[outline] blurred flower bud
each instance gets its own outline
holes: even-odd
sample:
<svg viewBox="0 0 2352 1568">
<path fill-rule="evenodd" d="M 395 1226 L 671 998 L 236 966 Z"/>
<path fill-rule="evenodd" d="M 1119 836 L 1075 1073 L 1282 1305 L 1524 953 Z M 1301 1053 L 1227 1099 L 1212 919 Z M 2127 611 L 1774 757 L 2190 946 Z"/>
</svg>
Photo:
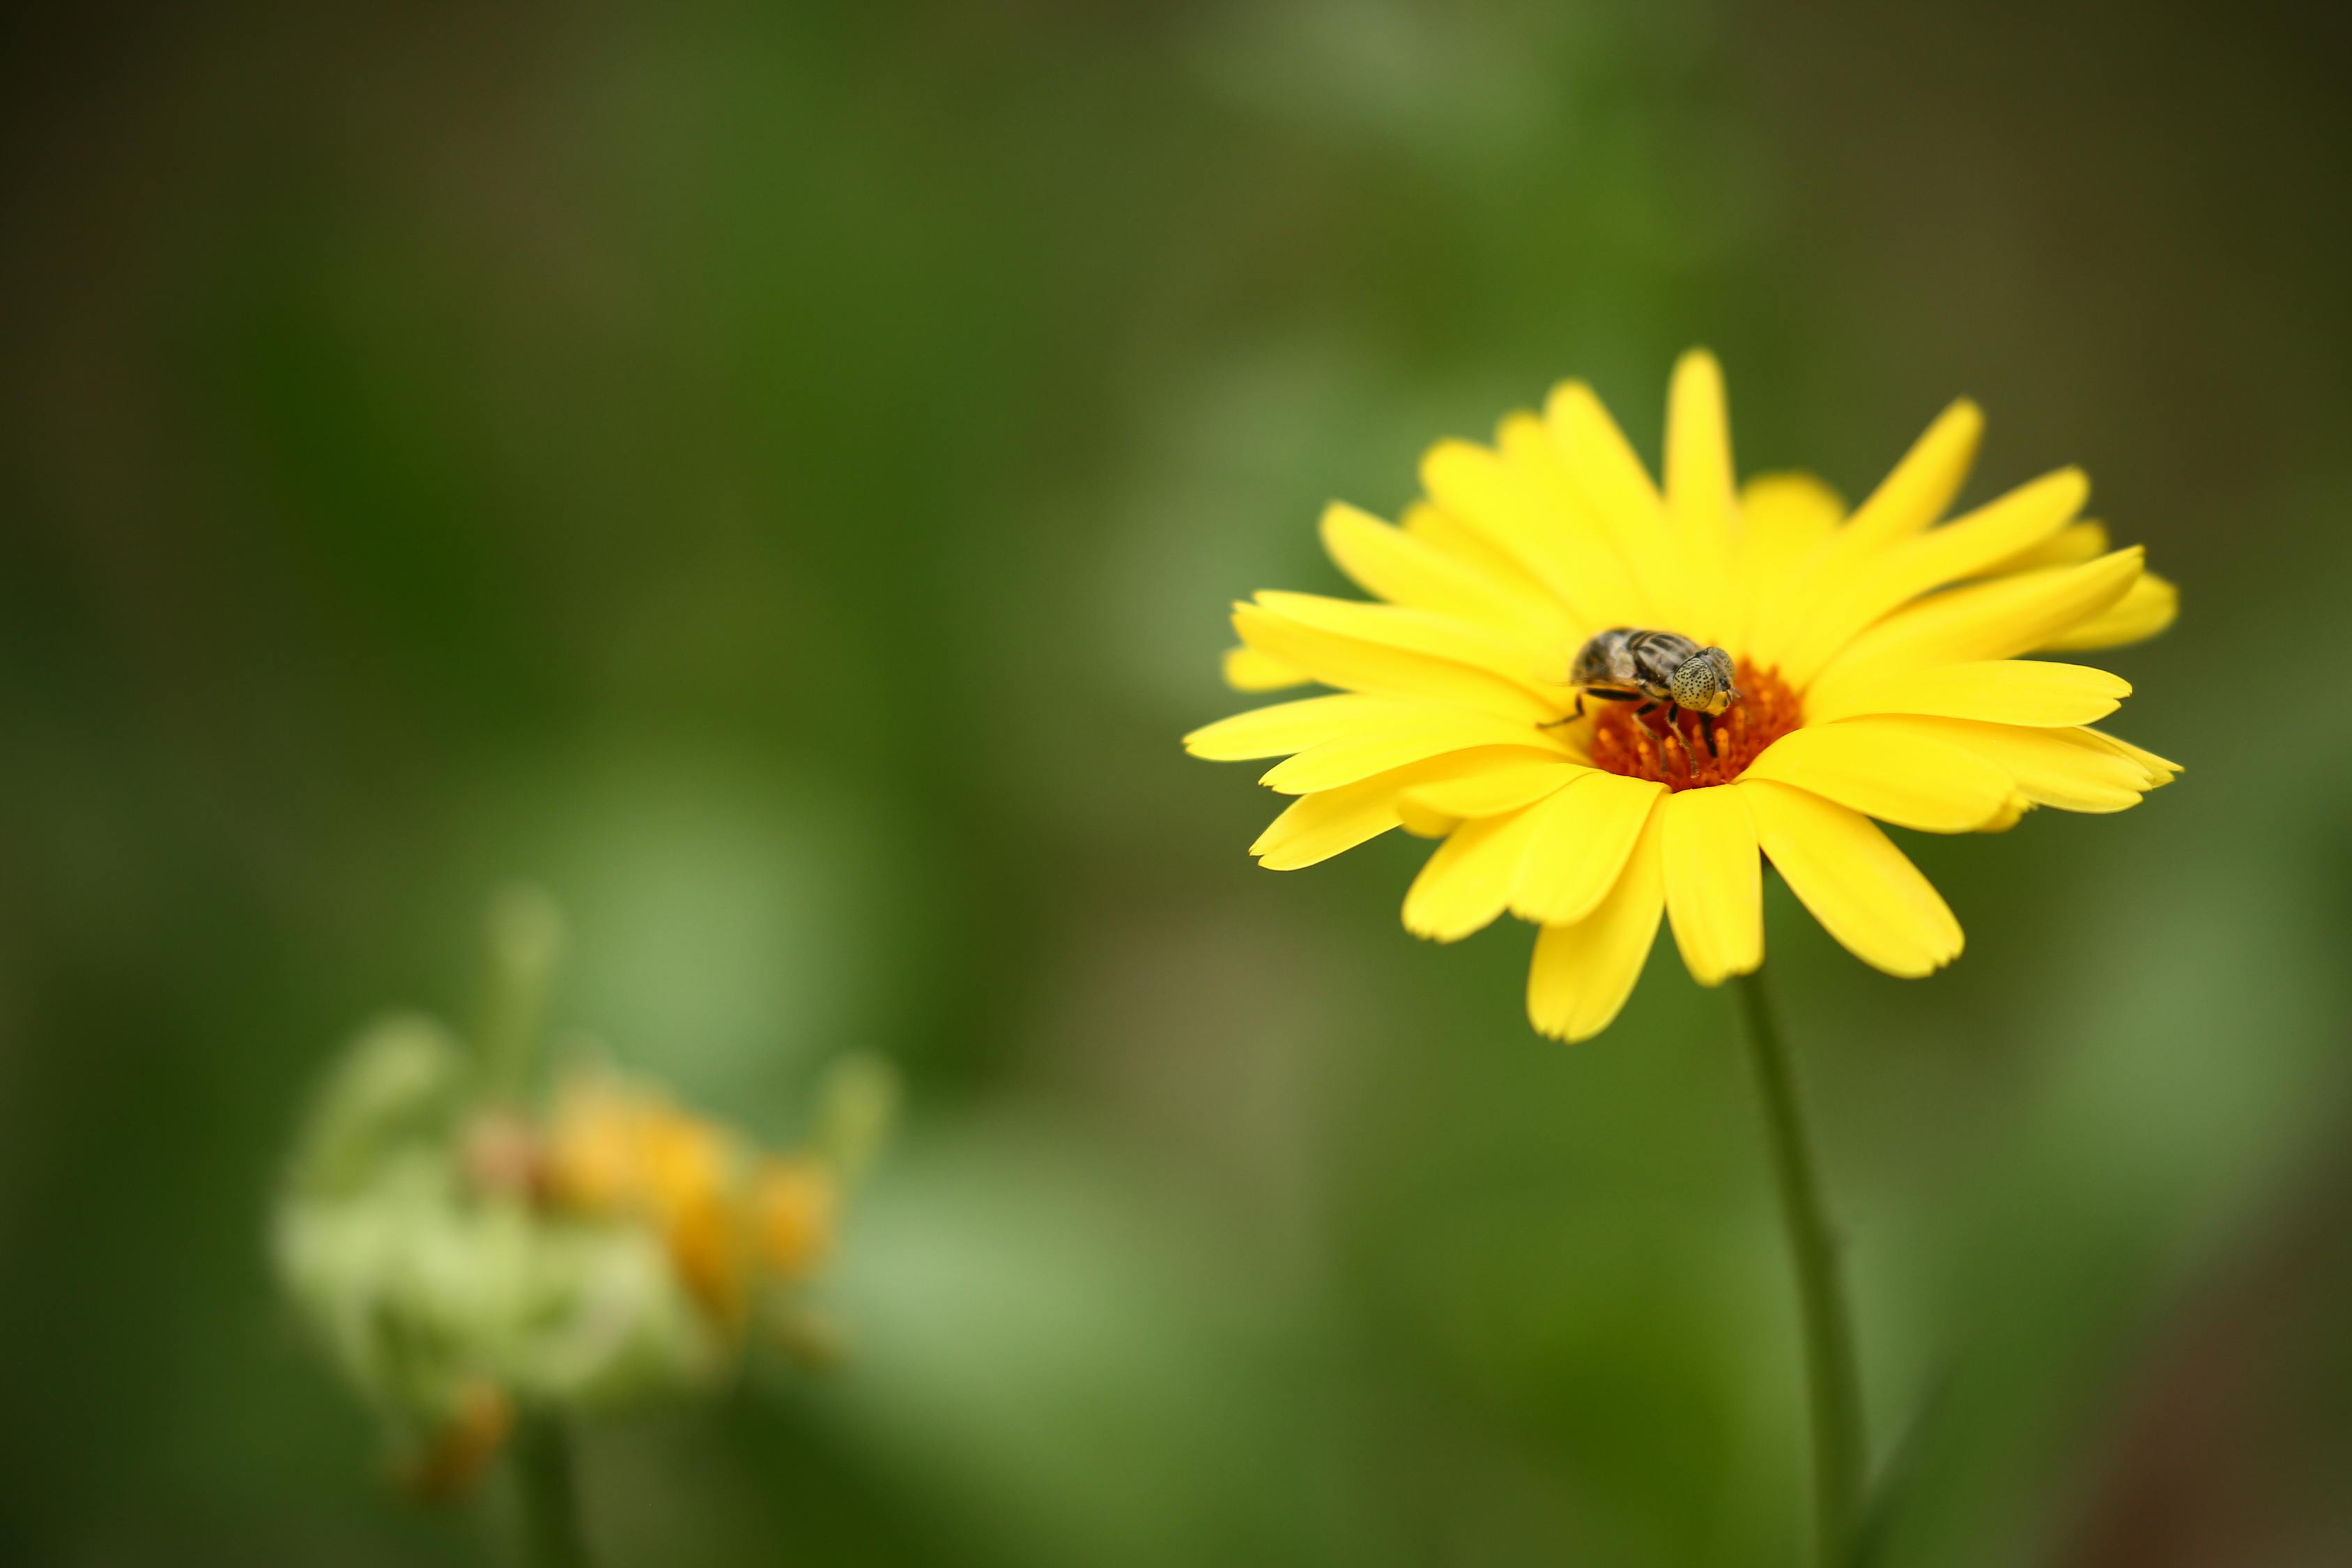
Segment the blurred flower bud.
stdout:
<svg viewBox="0 0 2352 1568">
<path fill-rule="evenodd" d="M 879 1057 L 862 1053 L 843 1058 L 831 1068 L 818 1090 L 818 1106 L 811 1142 L 812 1152 L 827 1163 L 845 1186 L 855 1185 L 878 1156 L 896 1120 L 900 1095 L 899 1078 L 894 1067 Z"/>
<path fill-rule="evenodd" d="M 461 1162 L 469 1184 L 478 1194 L 519 1198 L 530 1195 L 544 1184 L 543 1159 L 540 1136 L 529 1121 L 510 1110 L 496 1110 L 475 1114 L 467 1124 L 461 1148 Z"/>
<path fill-rule="evenodd" d="M 290 1178 L 297 1189 L 317 1193 L 343 1192 L 363 1180 L 386 1148 L 403 1139 L 425 1133 L 449 1116 L 467 1075 L 462 1051 L 449 1032 L 431 1018 L 400 1014 L 371 1025 L 346 1052 L 314 1100 L 298 1143 Z"/>
<path fill-rule="evenodd" d="M 750 1300 L 749 1258 L 737 1199 L 744 1157 L 727 1131 L 678 1110 L 657 1090 L 598 1071 L 567 1080 L 559 1093 L 548 1142 L 548 1189 L 552 1202 L 586 1215 L 637 1218 L 661 1237 L 682 1282 L 715 1321 L 731 1331 L 741 1326 Z"/>
<path fill-rule="evenodd" d="M 641 1102 L 613 1074 L 595 1071 L 573 1074 L 558 1089 L 545 1142 L 545 1185 L 551 1200 L 575 1212 L 610 1217 L 626 1213 L 641 1201 L 644 1187 L 643 1111 Z"/>
<path fill-rule="evenodd" d="M 446 1028 L 420 1017 L 394 1017 L 365 1031 L 333 1070 L 302 1131 L 274 1229 L 274 1255 L 287 1292 L 341 1373 L 405 1439 L 400 1475 L 413 1495 L 439 1498 L 461 1490 L 494 1458 L 519 1413 L 602 1408 L 707 1387 L 738 1364 L 755 1310 L 794 1359 L 818 1364 L 835 1354 L 841 1338 L 797 1298 L 835 1248 L 848 1176 L 870 1161 L 893 1111 L 896 1079 L 879 1062 L 845 1062 L 823 1088 L 811 1147 L 793 1154 L 764 1154 L 727 1124 L 681 1110 L 660 1085 L 601 1069 L 566 1076 L 543 1110 L 526 1096 L 562 921 L 545 895 L 520 889 L 500 897 L 490 917 L 491 972 L 478 1055 L 470 1062 Z"/>
</svg>

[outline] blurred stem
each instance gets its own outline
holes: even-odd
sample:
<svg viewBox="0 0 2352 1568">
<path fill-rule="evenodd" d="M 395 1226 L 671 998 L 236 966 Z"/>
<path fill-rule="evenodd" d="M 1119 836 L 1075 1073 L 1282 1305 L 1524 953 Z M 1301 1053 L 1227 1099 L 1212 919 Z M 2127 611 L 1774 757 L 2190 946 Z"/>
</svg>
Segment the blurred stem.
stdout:
<svg viewBox="0 0 2352 1568">
<path fill-rule="evenodd" d="M 1764 1121 L 1796 1284 L 1805 1343 L 1812 1439 L 1818 1560 L 1826 1568 L 1839 1568 L 1850 1552 L 1862 1489 L 1864 1444 L 1860 1384 L 1849 1310 L 1841 1279 L 1836 1244 L 1828 1221 L 1812 1148 L 1806 1131 L 1792 1068 L 1760 973 L 1738 977 L 1736 987 L 1760 1093 Z"/>
<path fill-rule="evenodd" d="M 486 1098 L 496 1102 L 512 1102 L 521 1099 L 530 1085 L 533 1057 L 542 1030 L 547 994 L 562 937 L 561 914 L 551 897 L 537 888 L 520 886 L 505 889 L 492 900 L 488 925 L 488 966 L 478 1040 Z"/>
<path fill-rule="evenodd" d="M 528 1568 L 587 1568 L 591 1561 L 583 1536 L 570 1434 L 558 1417 L 544 1413 L 527 1415 L 518 1425 L 512 1448 L 512 1466 L 520 1500 L 520 1562 Z"/>
</svg>

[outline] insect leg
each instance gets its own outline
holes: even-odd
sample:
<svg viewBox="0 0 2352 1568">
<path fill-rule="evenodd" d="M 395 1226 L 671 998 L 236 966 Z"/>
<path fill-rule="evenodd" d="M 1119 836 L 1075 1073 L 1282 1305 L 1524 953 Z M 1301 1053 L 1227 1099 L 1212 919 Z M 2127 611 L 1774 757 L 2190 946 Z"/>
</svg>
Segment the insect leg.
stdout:
<svg viewBox="0 0 2352 1568">
<path fill-rule="evenodd" d="M 1584 692 L 1579 689 L 1574 709 L 1571 713 L 1551 721 L 1539 722 L 1538 726 L 1540 730 L 1565 726 L 1584 717 Z"/>
<path fill-rule="evenodd" d="M 1666 725 L 1664 734 L 1672 739 L 1684 753 L 1686 773 L 1694 769 L 1694 761 L 1688 742 L 1679 728 L 1678 721 L 1682 711 L 1678 703 L 1669 700 L 1666 703 Z"/>
</svg>

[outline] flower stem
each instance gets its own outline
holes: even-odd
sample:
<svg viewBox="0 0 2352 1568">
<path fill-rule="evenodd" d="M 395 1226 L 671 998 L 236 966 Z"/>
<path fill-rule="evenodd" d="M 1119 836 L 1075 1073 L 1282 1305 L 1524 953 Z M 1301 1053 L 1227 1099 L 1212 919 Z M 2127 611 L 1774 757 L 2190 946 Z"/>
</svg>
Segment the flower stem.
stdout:
<svg viewBox="0 0 2352 1568">
<path fill-rule="evenodd" d="M 562 914 L 551 896 L 535 888 L 520 885 L 504 889 L 492 900 L 488 923 L 488 966 L 478 1033 L 485 1099 L 508 1105 L 520 1100 L 528 1089 L 541 1031 L 548 992 L 562 941 Z"/>
<path fill-rule="evenodd" d="M 1805 1344 L 1812 1439 L 1818 1562 L 1825 1568 L 1839 1568 L 1848 1558 L 1862 1491 L 1864 1439 L 1859 1377 L 1849 1311 L 1813 1154 L 1806 1131 L 1791 1066 L 1760 973 L 1739 976 L 1736 987 L 1760 1093 L 1764 1121 L 1795 1279 Z"/>
<path fill-rule="evenodd" d="M 526 1415 L 518 1425 L 512 1447 L 512 1464 L 520 1502 L 520 1560 L 525 1568 L 588 1568 L 591 1562 L 583 1533 L 570 1436 L 559 1418 L 548 1414 Z"/>
</svg>

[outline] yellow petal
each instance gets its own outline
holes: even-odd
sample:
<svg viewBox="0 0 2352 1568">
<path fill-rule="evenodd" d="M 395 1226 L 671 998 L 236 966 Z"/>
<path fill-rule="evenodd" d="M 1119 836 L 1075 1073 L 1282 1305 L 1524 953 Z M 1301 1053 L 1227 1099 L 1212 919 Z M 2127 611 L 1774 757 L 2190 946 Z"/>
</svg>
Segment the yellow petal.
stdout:
<svg viewBox="0 0 2352 1568">
<path fill-rule="evenodd" d="M 1324 511 L 1319 531 L 1327 551 L 1342 571 L 1369 593 L 1394 604 L 1413 606 L 1475 624 L 1509 627 L 1521 637 L 1541 643 L 1566 644 L 1573 640 L 1573 630 L 1558 602 L 1529 599 L 1427 542 L 1352 507 L 1335 502 Z"/>
<path fill-rule="evenodd" d="M 1981 434 L 1982 420 L 1974 405 L 1963 399 L 1947 407 L 1843 527 L 1808 553 L 1799 569 L 1769 595 L 1753 599 L 1745 652 L 1759 664 L 1790 668 L 1797 646 L 1833 595 L 1856 572 L 1885 556 L 1892 546 L 1914 539 L 1942 515 L 1966 478 Z"/>
<path fill-rule="evenodd" d="M 1694 625 L 1682 592 L 1683 574 L 1674 556 L 1674 543 L 1663 500 L 1645 469 L 1602 403 L 1587 384 L 1571 382 L 1557 386 L 1546 404 L 1545 426 L 1564 466 L 1627 565 L 1653 624 L 1696 637 L 1714 634 Z"/>
<path fill-rule="evenodd" d="M 1845 505 L 1837 490 L 1815 474 L 1799 469 L 1753 474 L 1740 488 L 1738 505 L 1745 539 L 1751 547 L 1759 543 L 1769 545 L 1771 554 L 1795 554 L 1810 549 L 1832 534 L 1845 514 Z"/>
<path fill-rule="evenodd" d="M 2110 552 L 2109 531 L 2098 521 L 2084 520 L 2069 525 L 2039 544 L 1987 568 L 1987 576 L 2007 575 L 2019 572 L 2056 565 L 2078 565 Z"/>
<path fill-rule="evenodd" d="M 1525 569 L 1556 596 L 1562 606 L 1580 619 L 1581 607 L 1576 592 L 1580 563 L 1570 553 L 1561 515 L 1522 480 L 1496 452 L 1464 440 L 1440 441 L 1425 454 L 1419 471 L 1425 490 L 1442 510 L 1467 525 Z"/>
<path fill-rule="evenodd" d="M 1790 784 L 1885 821 L 1930 832 L 1960 832 L 1979 829 L 2000 814 L 2012 792 L 2010 776 L 2000 767 L 1947 741 L 1921 731 L 1915 725 L 1946 721 L 1866 718 L 1801 729 L 1772 743 L 1741 776 Z"/>
<path fill-rule="evenodd" d="M 2022 794 L 2016 794 L 2011 795 L 2000 813 L 1982 826 L 1978 831 L 1984 833 L 2003 833 L 2014 826 L 2029 812 L 2034 808 L 2034 803 Z"/>
<path fill-rule="evenodd" d="M 2038 645 L 2042 648 L 2055 651 L 2099 649 L 2144 640 L 2167 629 L 2179 614 L 2179 590 L 2173 583 L 2153 574 L 2143 574 L 2117 603 L 2102 614 Z"/>
<path fill-rule="evenodd" d="M 1457 827 L 1463 819 L 1457 816 L 1433 810 L 1419 803 L 1411 791 L 1397 797 L 1396 809 L 1401 825 L 1409 834 L 1421 838 L 1436 840 L 1444 838 Z"/>
<path fill-rule="evenodd" d="M 1487 669 L 1522 685 L 1533 681 L 1539 660 L 1505 627 L 1410 606 L 1378 604 L 1296 592 L 1265 590 L 1253 596 L 1255 606 L 1267 613 L 1327 634 L 1360 639 Z"/>
<path fill-rule="evenodd" d="M 1529 812 L 1465 821 L 1433 855 L 1410 888 L 1402 907 L 1403 924 L 1414 935 L 1442 942 L 1453 942 L 1484 928 L 1503 912 L 1517 879 L 1520 862 L 1535 827 Z"/>
<path fill-rule="evenodd" d="M 1901 541 L 1872 557 L 1831 570 L 1815 569 L 1810 580 L 1802 625 L 1788 639 L 1785 652 L 1776 659 L 1785 679 L 1801 689 L 1833 655 L 1874 622 L 1936 587 L 1977 574 L 1993 563 L 2037 543 L 2070 522 L 2088 495 L 2088 483 L 2078 468 L 2066 468 L 2031 482 L 1948 524 Z"/>
<path fill-rule="evenodd" d="M 1201 727 L 1183 737 L 1183 745 L 1191 754 L 1209 760 L 1226 761 L 1287 755 L 1358 730 L 1409 715 L 1453 711 L 1432 705 L 1411 704 L 1351 693 L 1307 698 L 1257 709 Z"/>
<path fill-rule="evenodd" d="M 1845 510 L 1839 494 L 1815 476 L 1799 472 L 1756 475 L 1740 489 L 1738 563 L 1736 569 L 1733 610 L 1738 622 L 1727 645 L 1736 654 L 1748 652 L 1759 621 L 1781 601 L 1794 574 L 1833 533 Z"/>
<path fill-rule="evenodd" d="M 1426 544 L 1524 602 L 1560 608 L 1559 598 L 1522 562 L 1491 542 L 1486 535 L 1428 500 L 1417 500 L 1408 505 L 1401 521 L 1406 534 Z"/>
<path fill-rule="evenodd" d="M 1227 684 L 1237 690 L 1252 692 L 1276 690 L 1309 683 L 1312 678 L 1304 671 L 1244 645 L 1226 649 L 1222 658 L 1222 676 Z"/>
<path fill-rule="evenodd" d="M 1664 813 L 1654 811 L 1615 887 L 1588 916 L 1572 925 L 1546 926 L 1538 935 L 1529 975 L 1528 1003 L 1530 1023 L 1544 1035 L 1573 1042 L 1596 1036 L 1618 1016 L 1636 983 L 1654 942 L 1664 905 L 1664 885 L 1660 852 L 1660 823 Z"/>
<path fill-rule="evenodd" d="M 2181 765 L 2101 731 L 2086 729 L 2085 733 L 2104 746 L 2129 759 L 2143 769 L 2149 788 L 2160 787 L 2185 771 Z"/>
<path fill-rule="evenodd" d="M 1730 636 L 1729 577 L 1736 529 L 1735 475 L 1723 380 L 1718 362 L 1706 350 L 1692 350 L 1678 360 L 1670 384 L 1664 467 L 1666 501 L 1685 599 L 1695 618 L 1696 635 L 1717 640 Z"/>
<path fill-rule="evenodd" d="M 1962 398 L 1947 407 L 1858 509 L 1845 527 L 1845 536 L 1855 545 L 1878 545 L 1921 532 L 1940 518 L 1964 484 L 1980 442 L 1983 426 L 1982 414 L 1972 401 Z"/>
<path fill-rule="evenodd" d="M 1958 957 L 1964 942 L 1960 927 L 1936 889 L 1872 822 L 1859 813 L 1791 786 L 1744 777 L 1735 787 L 1748 804 L 1759 845 L 1797 897 L 1835 940 L 1863 961 L 1888 973 L 1908 977 L 1923 976 Z"/>
<path fill-rule="evenodd" d="M 2014 782 L 2017 793 L 2032 804 L 2079 812 L 2100 813 L 2120 811 L 2137 804 L 2149 784 L 2147 769 L 2091 731 L 2069 729 L 2038 729 L 1959 720 L 1922 718 L 1884 721 L 1936 742 L 1958 746 L 2003 770 Z"/>
<path fill-rule="evenodd" d="M 1926 714 L 2032 726 L 2070 726 L 2087 723 L 2113 712 L 2132 689 L 2122 679 L 2091 667 L 2032 660 L 1998 660 L 1948 665 L 1917 670 L 1879 666 L 1857 679 L 1837 680 L 1833 670 L 1804 700 L 1809 722 L 1825 722 L 1863 714 L 1884 713 Z"/>
<path fill-rule="evenodd" d="M 1840 652 L 1815 684 L 1815 690 L 1864 671 L 2014 657 L 2052 646 L 2053 641 L 2123 599 L 2143 570 L 2144 551 L 2133 546 L 2080 566 L 2039 569 L 1992 582 L 1953 589 L 1904 608 L 1858 637 Z"/>
<path fill-rule="evenodd" d="M 1585 633 L 1619 624 L 1645 624 L 1653 619 L 1650 605 L 1605 521 L 1567 468 L 1543 419 L 1522 411 L 1505 417 L 1498 426 L 1496 448 L 1508 470 L 1538 507 L 1547 533 L 1555 542 L 1562 574 L 1559 590 Z"/>
<path fill-rule="evenodd" d="M 1501 749 L 1447 753 L 1331 790 L 1297 797 L 1259 837 L 1248 850 L 1265 869 L 1291 870 L 1318 863 L 1402 825 L 1400 803 L 1406 791 L 1434 782 L 1467 776 L 1518 759 L 1516 751 Z"/>
<path fill-rule="evenodd" d="M 1667 913 L 1677 944 L 1693 977 L 1710 986 L 1760 966 L 1763 956 L 1760 868 L 1756 833 L 1742 790 L 1734 786 L 1688 789 L 1669 795 L 1659 813 L 1663 820 L 1661 847 Z"/>
<path fill-rule="evenodd" d="M 1399 645 L 1398 637 L 1422 630 L 1432 634 L 1421 640 L 1442 646 L 1456 646 L 1453 624 L 1395 606 L 1356 605 L 1347 608 L 1392 617 L 1387 624 L 1346 619 L 1351 632 L 1335 630 L 1329 617 L 1318 625 L 1291 613 L 1289 601 L 1304 596 L 1281 595 L 1281 611 L 1257 604 L 1236 605 L 1234 626 L 1250 647 L 1307 671 L 1314 679 L 1345 689 L 1395 698 L 1426 700 L 1534 721 L 1558 717 L 1567 705 L 1539 698 L 1528 687 L 1480 664 Z M 1470 651 L 1488 657 L 1473 638 Z"/>
<path fill-rule="evenodd" d="M 1279 794 L 1300 795 L 1334 788 L 1434 755 L 1482 747 L 1525 747 L 1528 761 L 1567 760 L 1564 751 L 1536 725 L 1456 709 L 1431 709 L 1397 716 L 1369 726 L 1360 726 L 1278 763 L 1258 781 Z"/>
<path fill-rule="evenodd" d="M 1317 864 L 1401 825 L 1393 791 L 1381 788 L 1370 780 L 1339 789 L 1297 798 L 1270 824 L 1249 848 L 1265 868 L 1281 870 L 1295 869 Z"/>
<path fill-rule="evenodd" d="M 1540 925 L 1566 925 L 1584 919 L 1613 888 L 1665 788 L 1660 784 L 1594 770 L 1528 811 L 1534 826 L 1509 906 L 1515 913 Z"/>
<path fill-rule="evenodd" d="M 1410 792 L 1406 799 L 1431 812 L 1458 819 L 1497 816 L 1528 807 L 1591 770 L 1579 763 L 1530 760 L 1522 763 L 1501 765 L 1465 778 L 1433 784 Z"/>
</svg>

